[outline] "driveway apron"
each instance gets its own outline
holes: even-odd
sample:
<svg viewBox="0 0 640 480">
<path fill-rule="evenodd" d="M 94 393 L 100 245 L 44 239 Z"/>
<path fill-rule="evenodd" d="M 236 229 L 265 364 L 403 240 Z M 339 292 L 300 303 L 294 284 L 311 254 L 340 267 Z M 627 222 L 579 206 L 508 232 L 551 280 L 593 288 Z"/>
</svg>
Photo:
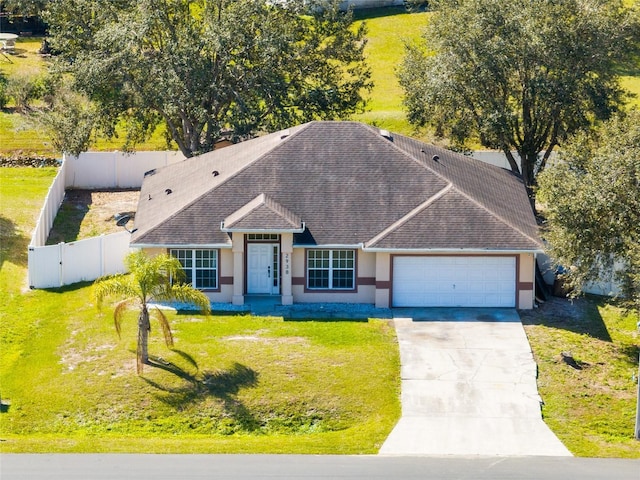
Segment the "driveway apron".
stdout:
<svg viewBox="0 0 640 480">
<path fill-rule="evenodd" d="M 537 368 L 518 313 L 512 309 L 434 309 L 394 309 L 394 320 L 400 349 L 401 363 L 401 392 L 402 416 L 380 450 L 381 455 L 486 455 L 509 456 L 572 456 L 566 448 L 543 422 L 536 380 Z"/>
</svg>

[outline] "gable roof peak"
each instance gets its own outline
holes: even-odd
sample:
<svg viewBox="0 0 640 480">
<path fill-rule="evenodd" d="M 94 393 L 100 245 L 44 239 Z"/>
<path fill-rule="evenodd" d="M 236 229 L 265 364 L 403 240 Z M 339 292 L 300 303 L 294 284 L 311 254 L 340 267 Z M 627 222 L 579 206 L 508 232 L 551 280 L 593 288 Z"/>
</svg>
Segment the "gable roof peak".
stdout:
<svg viewBox="0 0 640 480">
<path fill-rule="evenodd" d="M 221 230 L 224 232 L 231 232 L 235 231 L 242 232 L 269 231 L 303 233 L 305 226 L 300 217 L 289 210 L 264 193 L 260 193 L 259 195 L 238 209 L 227 216 L 221 223 Z"/>
</svg>

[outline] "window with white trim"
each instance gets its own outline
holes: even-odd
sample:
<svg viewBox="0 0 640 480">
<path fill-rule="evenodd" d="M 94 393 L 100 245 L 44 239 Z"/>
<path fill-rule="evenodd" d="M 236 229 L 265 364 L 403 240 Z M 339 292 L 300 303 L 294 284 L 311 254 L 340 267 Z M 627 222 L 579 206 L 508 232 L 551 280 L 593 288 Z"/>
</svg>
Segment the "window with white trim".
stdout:
<svg viewBox="0 0 640 480">
<path fill-rule="evenodd" d="M 355 250 L 318 250 L 314 249 L 307 251 L 307 287 L 310 289 L 323 289 L 346 290 L 355 288 Z"/>
<path fill-rule="evenodd" d="M 218 285 L 218 251 L 214 249 L 209 250 L 193 249 L 171 249 L 170 254 L 179 260 L 182 266 L 186 276 L 185 282 L 198 289 L 217 289 Z"/>
<path fill-rule="evenodd" d="M 265 234 L 259 233 L 261 234 L 247 234 L 247 240 L 250 241 L 279 241 L 281 235 L 277 234 Z"/>
</svg>

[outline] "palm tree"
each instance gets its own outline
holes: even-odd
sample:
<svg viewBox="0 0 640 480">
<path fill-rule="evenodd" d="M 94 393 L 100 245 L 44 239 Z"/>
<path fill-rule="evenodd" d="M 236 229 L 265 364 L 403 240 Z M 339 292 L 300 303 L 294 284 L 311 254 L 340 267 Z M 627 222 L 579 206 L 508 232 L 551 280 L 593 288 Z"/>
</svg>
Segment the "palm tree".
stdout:
<svg viewBox="0 0 640 480">
<path fill-rule="evenodd" d="M 128 254 L 125 260 L 129 273 L 111 276 L 98 279 L 94 285 L 94 296 L 99 309 L 107 297 L 116 297 L 124 298 L 116 304 L 114 311 L 115 328 L 120 337 L 121 331 L 121 322 L 125 312 L 132 307 L 138 308 L 137 373 L 142 374 L 144 364 L 149 364 L 148 347 L 148 338 L 150 330 L 150 314 L 148 304 L 153 301 L 178 301 L 195 305 L 201 312 L 208 315 L 210 311 L 210 301 L 204 293 L 181 281 L 186 277 L 179 260 L 166 254 L 150 257 L 141 250 Z M 167 318 L 160 309 L 156 308 L 152 312 L 158 320 L 168 347 L 173 347 L 173 337 Z"/>
</svg>

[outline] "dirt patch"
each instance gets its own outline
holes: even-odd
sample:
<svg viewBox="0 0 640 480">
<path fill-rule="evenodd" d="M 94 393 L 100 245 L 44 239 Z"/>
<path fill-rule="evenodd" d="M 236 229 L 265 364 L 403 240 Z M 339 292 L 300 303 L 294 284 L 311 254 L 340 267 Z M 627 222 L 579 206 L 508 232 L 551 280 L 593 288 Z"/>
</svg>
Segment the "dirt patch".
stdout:
<svg viewBox="0 0 640 480">
<path fill-rule="evenodd" d="M 49 245 L 61 242 L 70 242 L 101 235 L 123 231 L 123 227 L 116 226 L 116 216 L 124 214 L 130 215 L 131 219 L 127 226 L 132 229 L 139 196 L 139 190 L 104 190 L 100 191 L 84 190 L 67 190 L 62 204 L 55 219 L 54 224 L 47 241 Z"/>
<path fill-rule="evenodd" d="M 547 324 L 574 321 L 580 321 L 587 313 L 589 305 L 584 298 L 570 299 L 561 297 L 551 296 L 543 303 L 536 308 L 531 310 L 521 310 L 519 313 L 523 323 L 534 324 Z"/>
</svg>

